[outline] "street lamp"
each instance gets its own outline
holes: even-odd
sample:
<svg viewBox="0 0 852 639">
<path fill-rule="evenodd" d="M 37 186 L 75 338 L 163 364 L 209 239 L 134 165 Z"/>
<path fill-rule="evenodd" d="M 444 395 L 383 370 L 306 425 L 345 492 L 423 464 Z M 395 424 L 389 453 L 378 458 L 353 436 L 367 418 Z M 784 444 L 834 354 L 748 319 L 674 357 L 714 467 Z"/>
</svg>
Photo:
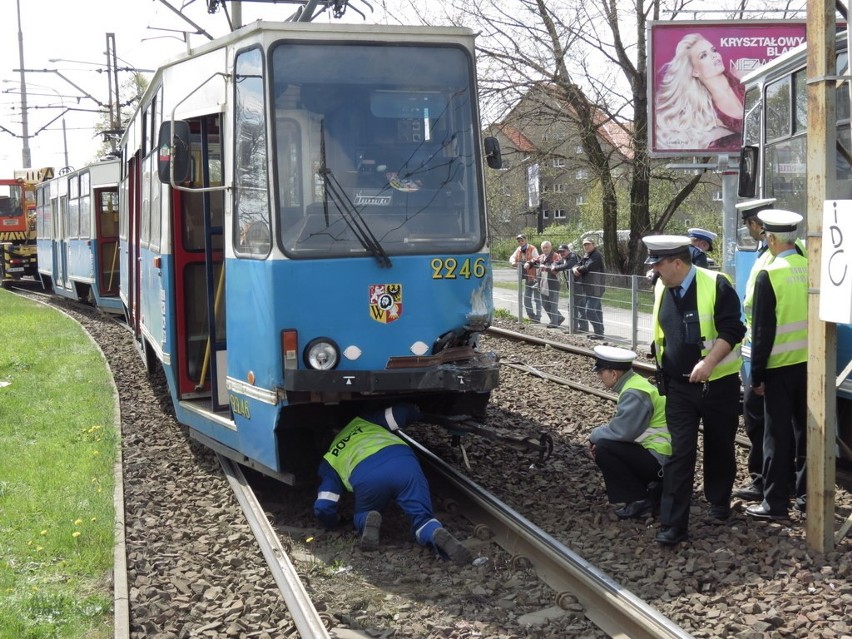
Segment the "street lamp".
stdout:
<svg viewBox="0 0 852 639">
<path fill-rule="evenodd" d="M 23 140 L 22 155 L 23 169 L 31 168 L 31 154 L 29 144 L 29 131 L 27 115 L 27 107 L 26 84 L 24 67 L 23 36 L 21 23 L 20 0 L 17 0 L 18 41 L 19 47 L 20 80 L 21 96 L 22 118 L 22 136 Z"/>
</svg>

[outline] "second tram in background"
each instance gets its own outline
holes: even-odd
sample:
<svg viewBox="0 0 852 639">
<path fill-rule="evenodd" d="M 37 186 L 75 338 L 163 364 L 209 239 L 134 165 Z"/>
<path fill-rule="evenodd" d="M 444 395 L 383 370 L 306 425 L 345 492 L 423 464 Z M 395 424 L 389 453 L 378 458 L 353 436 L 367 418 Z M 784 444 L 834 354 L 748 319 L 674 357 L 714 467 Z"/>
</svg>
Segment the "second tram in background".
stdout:
<svg viewBox="0 0 852 639">
<path fill-rule="evenodd" d="M 805 217 L 805 223 L 800 225 L 800 236 L 807 237 L 807 107 L 806 84 L 807 48 L 802 46 L 776 59 L 743 78 L 745 89 L 744 144 L 741 159 L 740 198 L 775 198 L 774 208 L 796 211 Z M 835 192 L 829 195 L 833 199 L 852 199 L 852 131 L 850 127 L 850 90 L 846 32 L 837 36 L 836 77 L 837 130 Z M 852 378 L 847 377 L 838 388 L 838 420 L 842 457 L 852 460 Z M 736 280 L 741 293 L 756 255 L 757 246 L 743 227 L 737 237 Z M 852 359 L 852 326 L 838 324 L 837 329 L 837 375 Z"/>
<path fill-rule="evenodd" d="M 123 310 L 119 297 L 118 228 L 118 191 L 119 161 L 109 160 L 61 175 L 38 185 L 36 190 L 38 271 L 45 288 L 62 296 L 95 304 L 107 312 L 122 314 Z"/>
<path fill-rule="evenodd" d="M 361 408 L 407 400 L 434 414 L 481 416 L 498 378 L 495 356 L 476 350 L 478 334 L 490 325 L 493 313 L 491 264 L 487 244 L 483 170 L 472 32 L 466 29 L 257 22 L 201 47 L 157 70 L 123 138 L 120 192 L 121 296 L 141 351 L 150 365 L 163 367 L 179 420 L 207 445 L 286 482 L 313 475 L 328 427 L 345 424 Z M 499 150 L 491 139 L 485 141 L 488 164 L 499 167 Z"/>
</svg>

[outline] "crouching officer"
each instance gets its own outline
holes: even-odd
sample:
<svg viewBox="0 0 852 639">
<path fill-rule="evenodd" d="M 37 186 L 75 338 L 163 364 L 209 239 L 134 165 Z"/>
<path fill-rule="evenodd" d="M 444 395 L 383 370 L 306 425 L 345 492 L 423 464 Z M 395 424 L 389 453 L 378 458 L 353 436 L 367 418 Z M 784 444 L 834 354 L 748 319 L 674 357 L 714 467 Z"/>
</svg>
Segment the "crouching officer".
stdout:
<svg viewBox="0 0 852 639">
<path fill-rule="evenodd" d="M 594 428 L 590 435 L 590 451 L 604 478 L 609 503 L 627 503 L 614 512 L 620 519 L 639 518 L 651 513 L 658 505 L 661 491 L 662 468 L 671 453 L 671 437 L 666 426 L 665 411 L 665 399 L 653 384 L 630 369 L 636 353 L 630 350 L 606 346 L 595 346 L 594 351 L 596 358 L 593 370 L 606 387 L 618 393 L 616 412 L 610 423 Z"/>
<path fill-rule="evenodd" d="M 456 539 L 433 517 L 429 486 L 414 452 L 395 432 L 420 417 L 420 411 L 413 405 L 399 404 L 392 407 L 353 419 L 334 438 L 318 469 L 321 481 L 314 507 L 315 515 L 326 528 L 333 528 L 342 523 L 337 511 L 339 501 L 344 489 L 354 493 L 354 526 L 361 536 L 360 545 L 363 551 L 372 551 L 378 549 L 382 510 L 394 499 L 410 520 L 415 538 L 422 545 L 435 548 L 441 555 L 459 565 L 469 564 L 472 560 L 471 552 Z"/>
</svg>

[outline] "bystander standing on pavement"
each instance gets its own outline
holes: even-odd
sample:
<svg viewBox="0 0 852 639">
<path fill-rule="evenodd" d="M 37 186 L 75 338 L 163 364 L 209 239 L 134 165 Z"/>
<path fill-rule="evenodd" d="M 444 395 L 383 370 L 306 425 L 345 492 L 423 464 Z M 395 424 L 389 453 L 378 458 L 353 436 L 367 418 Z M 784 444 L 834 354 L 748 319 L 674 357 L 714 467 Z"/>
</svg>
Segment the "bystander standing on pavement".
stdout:
<svg viewBox="0 0 852 639">
<path fill-rule="evenodd" d="M 542 252 L 538 260 L 539 267 L 541 271 L 539 288 L 543 307 L 549 318 L 548 328 L 558 328 L 564 321 L 564 317 L 559 310 L 559 280 L 558 273 L 555 268 L 559 261 L 560 257 L 552 248 L 552 243 L 546 240 L 541 243 Z"/>
<path fill-rule="evenodd" d="M 528 243 L 524 235 L 520 234 L 515 237 L 518 245 L 509 260 L 512 266 L 523 270 L 522 278 L 524 282 L 523 303 L 528 318 L 535 323 L 539 323 L 541 315 L 541 298 L 537 280 L 538 270 L 536 263 L 539 257 L 537 249 L 533 245 Z"/>
<path fill-rule="evenodd" d="M 585 254 L 577 265 L 572 269 L 573 273 L 581 279 L 580 285 L 584 296 L 584 319 L 588 321 L 593 332 L 592 339 L 603 339 L 604 332 L 601 301 L 605 288 L 604 259 L 590 236 L 583 239 L 583 249 Z"/>
<path fill-rule="evenodd" d="M 579 262 L 579 257 L 574 250 L 572 244 L 561 244 L 558 249 L 561 258 L 553 270 L 563 274 L 566 288 L 569 292 L 569 313 L 572 319 L 572 327 L 574 331 L 581 330 L 581 322 L 583 319 L 582 311 L 584 307 L 584 301 L 581 292 L 580 278 L 573 273 L 573 269 Z M 582 330 L 587 330 L 588 324 Z"/>
</svg>

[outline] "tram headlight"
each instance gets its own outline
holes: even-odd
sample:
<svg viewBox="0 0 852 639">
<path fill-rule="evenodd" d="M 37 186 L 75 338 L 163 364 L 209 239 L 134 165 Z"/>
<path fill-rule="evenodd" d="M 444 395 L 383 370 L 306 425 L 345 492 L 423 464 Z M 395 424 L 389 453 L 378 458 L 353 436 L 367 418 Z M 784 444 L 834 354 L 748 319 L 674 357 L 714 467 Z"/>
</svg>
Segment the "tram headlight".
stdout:
<svg viewBox="0 0 852 639">
<path fill-rule="evenodd" d="M 332 370 L 338 365 L 340 358 L 339 348 L 333 341 L 327 338 L 318 338 L 311 341 L 306 347 L 304 353 L 304 361 L 307 366 L 313 369 L 320 370 Z"/>
</svg>

